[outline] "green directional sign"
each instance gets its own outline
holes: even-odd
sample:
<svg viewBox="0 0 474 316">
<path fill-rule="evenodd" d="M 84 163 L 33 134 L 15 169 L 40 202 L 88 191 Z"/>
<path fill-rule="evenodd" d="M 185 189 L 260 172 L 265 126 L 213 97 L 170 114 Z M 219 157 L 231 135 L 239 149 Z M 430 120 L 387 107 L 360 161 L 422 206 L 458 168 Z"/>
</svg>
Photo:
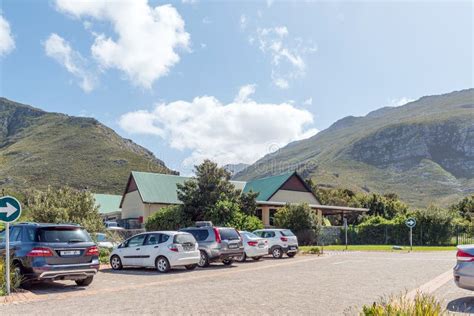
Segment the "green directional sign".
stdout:
<svg viewBox="0 0 474 316">
<path fill-rule="evenodd" d="M 22 211 L 20 203 L 17 199 L 9 196 L 5 196 L 7 197 L 0 197 L 0 221 L 7 223 L 15 222 L 21 215 L 21 211 Z"/>
</svg>

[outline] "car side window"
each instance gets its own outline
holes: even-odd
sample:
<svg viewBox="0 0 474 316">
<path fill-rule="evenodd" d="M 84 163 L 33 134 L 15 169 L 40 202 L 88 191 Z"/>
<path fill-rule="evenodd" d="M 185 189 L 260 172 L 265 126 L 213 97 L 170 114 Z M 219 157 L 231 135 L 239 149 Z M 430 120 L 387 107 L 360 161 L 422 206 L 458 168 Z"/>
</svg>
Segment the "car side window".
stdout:
<svg viewBox="0 0 474 316">
<path fill-rule="evenodd" d="M 25 229 L 27 230 L 26 231 L 27 239 L 29 242 L 33 242 L 35 241 L 35 237 L 36 231 L 34 228 L 29 227 Z"/>
<path fill-rule="evenodd" d="M 160 243 L 165 243 L 167 240 L 168 242 L 168 240 L 170 236 L 165 234 L 161 234 L 160 242 L 158 243 L 162 244 Z"/>
<path fill-rule="evenodd" d="M 145 245 L 155 245 L 160 243 L 160 239 L 161 239 L 163 235 L 161 234 L 149 234 L 147 239 L 145 243 Z"/>
<path fill-rule="evenodd" d="M 21 241 L 21 235 L 22 227 L 13 227 L 11 230 L 10 236 L 10 240 L 13 241 Z"/>
<path fill-rule="evenodd" d="M 275 232 L 265 232 L 263 237 L 266 238 L 271 238 L 275 237 Z"/>
<path fill-rule="evenodd" d="M 129 247 L 131 247 L 142 246 L 147 235 L 143 234 L 130 238 L 132 239 L 129 239 L 126 246 Z"/>
</svg>

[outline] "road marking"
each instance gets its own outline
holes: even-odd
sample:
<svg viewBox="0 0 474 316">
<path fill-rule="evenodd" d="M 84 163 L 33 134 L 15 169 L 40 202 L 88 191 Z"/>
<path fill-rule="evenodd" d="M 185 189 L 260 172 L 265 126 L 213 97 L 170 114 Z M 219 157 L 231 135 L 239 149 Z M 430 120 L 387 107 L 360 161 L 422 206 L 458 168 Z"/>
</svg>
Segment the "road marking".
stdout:
<svg viewBox="0 0 474 316">
<path fill-rule="evenodd" d="M 326 259 L 332 256 L 311 256 L 311 257 L 297 260 L 293 259 L 287 259 L 282 262 L 271 264 L 246 268 L 241 265 L 226 271 L 218 270 L 214 271 L 206 270 L 211 272 L 207 274 L 205 269 L 201 270 L 203 272 L 187 276 L 183 279 L 179 274 L 173 275 L 177 278 L 167 278 L 163 280 L 155 281 L 146 283 L 134 284 L 110 288 L 96 289 L 89 289 L 85 291 L 58 293 L 59 290 L 47 291 L 38 291 L 38 293 L 31 293 L 27 300 L 11 301 L 11 298 L 2 302 L 0 300 L 0 306 L 4 305 L 35 302 L 54 299 L 54 300 L 58 300 L 76 297 L 82 297 L 107 293 L 112 293 L 129 290 L 134 290 L 154 286 L 184 282 L 188 282 L 192 280 L 198 280 L 216 276 L 221 277 L 243 272 L 263 270 L 278 267 Z M 120 275 L 119 271 L 116 275 Z M 167 277 L 164 274 L 163 277 Z"/>
<path fill-rule="evenodd" d="M 452 269 L 449 270 L 439 275 L 433 279 L 417 288 L 411 291 L 406 295 L 407 299 L 413 299 L 415 298 L 417 293 L 430 294 L 434 292 L 445 284 L 449 281 L 453 279 L 453 274 Z"/>
<path fill-rule="evenodd" d="M 347 263 L 362 262 L 367 261 L 365 260 L 344 260 L 346 261 L 341 261 L 333 263 L 333 265 L 337 265 Z"/>
</svg>

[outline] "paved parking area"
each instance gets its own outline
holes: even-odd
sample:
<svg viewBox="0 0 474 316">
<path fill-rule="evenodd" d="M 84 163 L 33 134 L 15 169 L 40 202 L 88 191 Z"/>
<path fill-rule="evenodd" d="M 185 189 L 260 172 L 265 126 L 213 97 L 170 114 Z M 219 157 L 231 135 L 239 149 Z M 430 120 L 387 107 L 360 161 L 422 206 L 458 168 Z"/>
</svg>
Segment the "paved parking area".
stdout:
<svg viewBox="0 0 474 316">
<path fill-rule="evenodd" d="M 298 256 L 292 259 L 252 261 L 230 267 L 216 264 L 206 269 L 198 269 L 194 271 L 177 270 L 165 275 L 159 274 L 153 270 L 129 269 L 118 272 L 107 269 L 102 270 L 88 289 L 74 286 L 72 282 L 56 282 L 52 285 L 37 285 L 23 302 L 0 305 L 0 315 L 61 314 L 193 314 L 215 313 L 222 314 L 276 314 L 355 315 L 363 304 L 369 304 L 382 296 L 412 291 L 426 284 L 430 284 L 430 288 L 436 290 L 431 281 L 440 279 L 440 275 L 447 273 L 455 263 L 455 252 L 414 253 L 378 253 L 351 252 L 332 254 L 320 257 L 314 256 Z"/>
</svg>

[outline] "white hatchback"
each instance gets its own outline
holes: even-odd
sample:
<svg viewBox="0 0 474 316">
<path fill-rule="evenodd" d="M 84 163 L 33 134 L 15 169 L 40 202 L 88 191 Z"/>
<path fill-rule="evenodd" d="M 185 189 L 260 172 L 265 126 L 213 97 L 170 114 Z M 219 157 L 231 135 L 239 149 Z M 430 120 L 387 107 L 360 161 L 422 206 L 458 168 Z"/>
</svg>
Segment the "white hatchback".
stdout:
<svg viewBox="0 0 474 316">
<path fill-rule="evenodd" d="M 110 262 L 112 269 L 119 270 L 126 266 L 141 267 L 154 267 L 160 272 L 164 273 L 175 267 L 182 266 L 189 270 L 195 269 L 200 259 L 200 254 L 197 243 L 193 235 L 184 232 L 168 231 L 157 231 L 153 232 L 149 232 L 136 235 L 128 239 L 121 244 L 111 253 Z"/>
<path fill-rule="evenodd" d="M 260 237 L 265 238 L 268 242 L 269 252 L 274 258 L 279 259 L 286 253 L 288 257 L 293 257 L 297 254 L 298 250 L 298 241 L 296 237 L 291 230 L 287 229 L 261 229 L 253 232 L 255 234 Z"/>
<path fill-rule="evenodd" d="M 244 231 L 239 232 L 242 238 L 244 247 L 244 254 L 242 257 L 238 257 L 237 260 L 241 262 L 245 261 L 247 257 L 257 260 L 261 259 L 263 256 L 268 255 L 268 242 L 267 240 L 256 235 L 250 232 Z"/>
</svg>

